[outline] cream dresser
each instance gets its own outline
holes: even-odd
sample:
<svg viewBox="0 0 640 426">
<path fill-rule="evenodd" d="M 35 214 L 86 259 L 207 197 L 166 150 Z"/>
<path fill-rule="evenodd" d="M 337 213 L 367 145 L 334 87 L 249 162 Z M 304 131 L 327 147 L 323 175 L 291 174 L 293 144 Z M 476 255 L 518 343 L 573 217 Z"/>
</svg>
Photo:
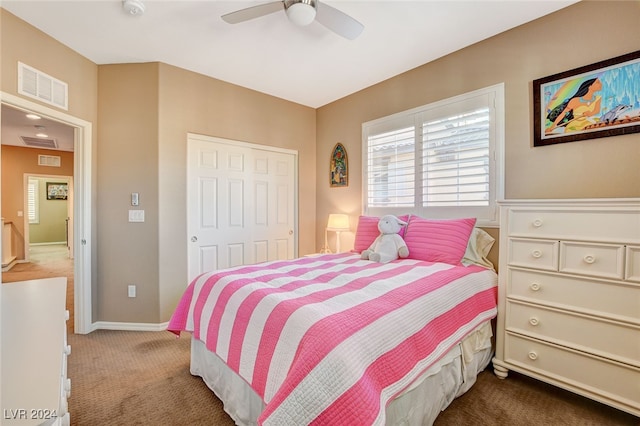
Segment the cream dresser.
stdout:
<svg viewBox="0 0 640 426">
<path fill-rule="evenodd" d="M 506 378 L 510 369 L 640 416 L 640 199 L 599 199 L 595 200 L 525 200 L 501 203 L 500 257 L 499 264 L 499 307 L 497 323 L 496 354 L 493 362 L 495 374 L 501 378 Z"/>
<path fill-rule="evenodd" d="M 67 358 L 71 349 L 67 342 L 66 322 L 70 315 L 65 308 L 67 277 L 60 277 L 2 284 L 2 312 L 2 347 L 2 384 L 1 400 L 2 410 L 1 425 L 57 425 L 62 426 L 70 424 L 67 399 L 70 395 L 71 383 L 67 376 Z"/>
</svg>

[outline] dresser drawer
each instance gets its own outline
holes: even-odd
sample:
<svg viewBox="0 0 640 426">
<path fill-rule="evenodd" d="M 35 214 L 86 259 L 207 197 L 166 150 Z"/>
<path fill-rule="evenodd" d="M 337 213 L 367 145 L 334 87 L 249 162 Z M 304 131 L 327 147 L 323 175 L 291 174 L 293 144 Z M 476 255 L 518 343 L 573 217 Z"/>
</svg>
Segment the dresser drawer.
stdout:
<svg viewBox="0 0 640 426">
<path fill-rule="evenodd" d="M 600 241 L 627 241 L 631 242 L 640 240 L 640 215 L 638 210 L 632 208 L 623 210 L 614 211 L 604 208 L 591 209 L 586 211 L 578 207 L 572 208 L 524 208 L 513 208 L 509 211 L 508 224 L 508 231 L 509 235 L 524 237 L 570 239 L 584 240 L 588 239 Z"/>
<path fill-rule="evenodd" d="M 619 405 L 630 407 L 637 413 L 640 408 L 640 369 L 623 364 L 605 360 L 524 337 L 506 333 L 505 361 L 565 384 L 583 389 L 590 393 L 615 402 Z"/>
<path fill-rule="evenodd" d="M 629 281 L 640 282 L 640 246 L 626 246 L 626 266 L 625 279 Z"/>
<path fill-rule="evenodd" d="M 507 330 L 558 344 L 563 346 L 567 346 L 640 367 L 640 326 L 611 322 L 572 314 L 562 311 L 513 302 L 507 302 Z"/>
<path fill-rule="evenodd" d="M 578 310 L 625 321 L 640 323 L 640 287 L 630 284 L 606 281 L 599 281 L 595 279 L 565 276 L 537 271 L 531 271 L 509 268 L 507 274 L 507 297 L 569 309 Z"/>
<path fill-rule="evenodd" d="M 539 269 L 544 270 L 557 271 L 559 246 L 559 242 L 550 240 L 536 240 L 515 238 L 510 240 L 508 257 L 510 265 Z"/>
<path fill-rule="evenodd" d="M 625 250 L 624 246 L 620 245 L 579 243 L 562 241 L 560 244 L 560 263 L 559 270 L 563 272 L 607 278 L 618 279 L 623 279 L 623 270 Z"/>
</svg>

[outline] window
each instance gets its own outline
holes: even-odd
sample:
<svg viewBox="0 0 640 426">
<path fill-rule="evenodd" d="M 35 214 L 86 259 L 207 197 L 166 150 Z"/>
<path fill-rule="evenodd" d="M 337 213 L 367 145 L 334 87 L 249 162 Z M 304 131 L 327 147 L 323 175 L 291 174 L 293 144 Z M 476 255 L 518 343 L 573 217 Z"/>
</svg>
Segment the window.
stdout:
<svg viewBox="0 0 640 426">
<path fill-rule="evenodd" d="M 36 179 L 29 178 L 28 181 L 27 205 L 28 211 L 28 219 L 30 224 L 39 224 L 39 181 Z"/>
<path fill-rule="evenodd" d="M 479 225 L 488 226 L 498 224 L 496 200 L 503 198 L 502 167 L 502 156 L 504 141 L 504 86 L 500 84 L 389 116 L 363 124 L 363 190 L 364 212 L 373 215 L 412 213 L 431 218 L 477 217 Z"/>
</svg>

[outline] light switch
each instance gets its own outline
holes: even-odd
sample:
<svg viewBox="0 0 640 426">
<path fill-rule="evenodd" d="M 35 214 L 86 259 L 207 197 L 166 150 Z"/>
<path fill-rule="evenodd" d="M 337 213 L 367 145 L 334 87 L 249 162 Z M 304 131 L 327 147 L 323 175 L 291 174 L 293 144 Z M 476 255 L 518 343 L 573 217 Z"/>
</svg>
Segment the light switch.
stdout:
<svg viewBox="0 0 640 426">
<path fill-rule="evenodd" d="M 139 193 L 135 192 L 133 193 L 131 193 L 131 205 L 134 206 L 138 206 L 139 204 Z"/>
<path fill-rule="evenodd" d="M 144 210 L 129 210 L 129 222 L 144 222 Z"/>
</svg>

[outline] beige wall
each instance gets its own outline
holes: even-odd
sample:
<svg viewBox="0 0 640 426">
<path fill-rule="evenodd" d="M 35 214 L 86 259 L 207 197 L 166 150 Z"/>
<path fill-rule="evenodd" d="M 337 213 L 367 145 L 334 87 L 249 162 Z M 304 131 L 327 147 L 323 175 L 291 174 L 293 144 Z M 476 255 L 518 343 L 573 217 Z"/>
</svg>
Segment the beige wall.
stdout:
<svg viewBox="0 0 640 426">
<path fill-rule="evenodd" d="M 157 323 L 167 321 L 187 283 L 186 241 L 186 133 L 190 132 L 297 150 L 299 165 L 299 254 L 315 251 L 315 110 L 310 108 L 159 63 L 106 65 L 97 66 L 4 10 L 0 9 L 2 37 L 2 91 L 17 95 L 17 62 L 21 61 L 69 84 L 69 114 L 93 123 L 94 139 L 92 168 L 94 225 L 92 304 L 93 321 L 112 322 Z M 145 210 L 145 223 L 128 223 L 131 191 L 140 193 L 140 208 Z M 136 299 L 127 297 L 127 284 L 137 284 Z"/>
<path fill-rule="evenodd" d="M 100 317 L 103 321 L 136 322 L 163 322 L 168 320 L 187 284 L 186 173 L 187 136 L 189 132 L 266 145 L 297 150 L 300 164 L 299 185 L 307 190 L 299 190 L 300 217 L 299 250 L 301 254 L 312 252 L 314 247 L 315 183 L 315 110 L 161 63 L 111 65 L 99 67 L 99 149 L 98 204 L 101 218 L 110 218 L 109 232 L 99 237 L 99 289 L 98 302 Z M 145 223 L 129 223 L 127 215 L 131 191 L 140 193 L 140 208 L 145 210 Z M 132 299 L 127 297 L 127 284 L 137 284 L 138 298 Z"/>
<path fill-rule="evenodd" d="M 0 69 L 0 88 L 3 92 L 18 96 L 17 67 L 19 61 L 47 73 L 57 79 L 67 82 L 69 86 L 69 109 L 65 113 L 93 124 L 91 173 L 93 186 L 92 193 L 94 198 L 91 202 L 93 207 L 91 220 L 94 237 L 90 239 L 93 265 L 97 263 L 96 235 L 99 231 L 95 206 L 97 160 L 97 89 L 98 69 L 97 65 L 6 11 L 0 8 L 0 50 L 1 54 Z M 92 270 L 93 320 L 97 320 L 96 298 L 98 282 L 95 268 Z M 28 97 L 29 101 L 38 102 Z"/>
<path fill-rule="evenodd" d="M 584 1 L 560 11 L 461 50 L 318 109 L 317 114 L 317 163 L 318 198 L 316 239 L 322 242 L 328 214 L 332 212 L 349 213 L 353 232 L 362 206 L 361 123 L 477 89 L 504 82 L 506 111 L 505 198 L 565 198 L 640 197 L 640 134 L 620 136 L 532 148 L 532 80 L 632 52 L 640 47 L 640 7 L 638 1 L 616 2 Z M 350 171 L 349 188 L 330 188 L 328 184 L 328 159 L 335 142 L 342 142 L 348 151 Z M 346 235 L 341 239 L 343 248 L 352 247 L 353 235 Z"/>
<path fill-rule="evenodd" d="M 159 112 L 160 118 L 158 183 L 162 190 L 159 195 L 159 214 L 161 218 L 159 254 L 160 262 L 160 317 L 166 320 L 174 309 L 176 301 L 184 290 L 187 273 L 186 196 L 186 136 L 188 132 L 294 150 L 298 151 L 299 173 L 298 206 L 299 210 L 298 241 L 300 255 L 315 252 L 315 211 L 316 207 L 315 110 L 310 108 L 167 65 L 160 64 L 160 93 Z"/>
<path fill-rule="evenodd" d="M 159 287 L 158 231 L 161 227 L 158 211 L 158 63 L 145 64 L 99 65 L 98 163 L 97 206 L 100 226 L 97 237 L 98 259 L 97 267 L 98 279 L 97 307 L 98 311 L 98 320 L 111 322 L 154 323 L 160 322 L 158 311 Z M 141 209 L 145 211 L 145 222 L 128 222 L 129 209 Z M 133 208 L 130 203 L 132 191 L 139 193 L 139 206 Z M 136 285 L 137 298 L 128 298 L 127 285 Z"/>
<path fill-rule="evenodd" d="M 53 151 L 49 150 L 2 145 L 1 152 L 1 195 L 2 217 L 12 222 L 13 236 L 13 251 L 17 259 L 25 259 L 25 246 L 24 239 L 25 235 L 24 216 L 19 216 L 18 212 L 25 214 L 25 205 L 23 185 L 25 174 L 64 176 L 73 176 L 74 154 L 71 152 L 59 151 L 54 154 L 61 156 L 61 167 L 38 166 L 38 155 L 51 155 Z M 42 191 L 46 188 L 42 182 Z M 57 201 L 50 201 L 50 203 L 60 203 Z"/>
<path fill-rule="evenodd" d="M 21 61 L 69 84 L 69 114 L 93 123 L 93 255 L 93 321 L 161 323 L 167 320 L 186 282 L 186 132 L 191 132 L 299 150 L 299 255 L 316 251 L 322 245 L 327 215 L 338 210 L 351 214 L 353 230 L 361 204 L 361 122 L 504 81 L 506 89 L 506 197 L 511 198 L 595 197 L 640 197 L 639 141 L 636 135 L 531 148 L 531 83 L 534 79 L 626 53 L 638 48 L 640 10 L 636 2 L 586 2 L 577 5 L 470 47 L 316 110 L 163 64 L 96 65 L 1 9 L 1 90 L 17 96 L 17 61 Z M 350 179 L 348 188 L 329 188 L 327 175 L 330 151 L 336 142 L 343 142 L 349 153 Z M 131 224 L 126 220 L 131 192 L 139 192 L 146 222 Z M 598 26 L 597 37 L 570 36 L 571 27 L 583 22 Z M 126 284 L 138 284 L 138 298 L 129 300 L 126 295 Z"/>
</svg>

